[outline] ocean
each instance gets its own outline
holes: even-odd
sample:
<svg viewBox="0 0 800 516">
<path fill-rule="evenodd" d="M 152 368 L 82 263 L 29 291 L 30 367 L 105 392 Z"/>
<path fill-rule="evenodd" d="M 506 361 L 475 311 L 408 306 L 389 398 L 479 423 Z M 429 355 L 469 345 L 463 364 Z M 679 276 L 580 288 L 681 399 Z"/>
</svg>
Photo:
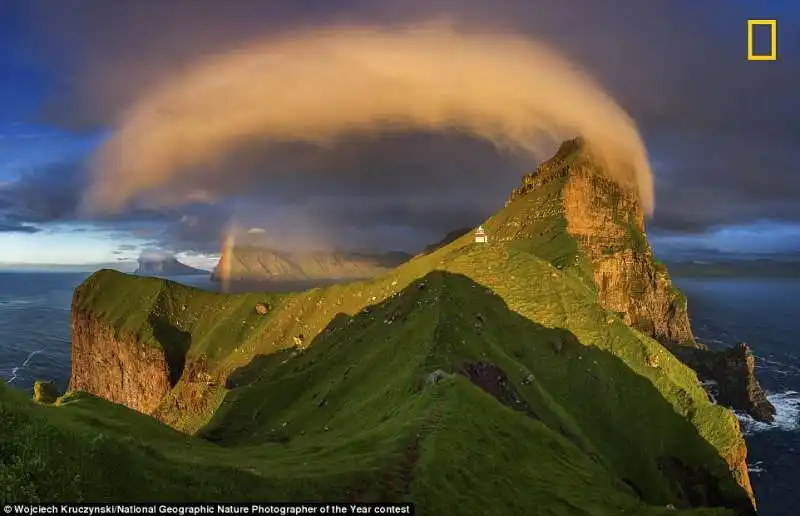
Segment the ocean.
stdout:
<svg viewBox="0 0 800 516">
<path fill-rule="evenodd" d="M 795 516 L 800 502 L 800 401 L 800 280 L 698 279 L 676 278 L 675 283 L 687 294 L 693 328 L 699 339 L 712 347 L 727 346 L 746 341 L 757 355 L 757 375 L 779 413 L 776 422 L 770 426 L 740 416 L 748 444 L 751 478 L 762 516 Z M 69 311 L 72 291 L 89 274 L 81 273 L 0 273 L 0 375 L 17 388 L 30 389 L 36 379 L 53 379 L 63 391 L 68 384 L 70 372 Z M 210 289 L 215 286 L 204 276 L 186 276 L 174 280 Z"/>
<path fill-rule="evenodd" d="M 748 446 L 751 480 L 759 506 L 759 514 L 765 516 L 796 516 L 800 505 L 800 441 L 800 338 L 800 279 L 765 279 L 675 278 L 674 282 L 687 296 L 692 327 L 696 336 L 710 347 L 730 346 L 739 342 L 747 342 L 756 356 L 756 375 L 777 410 L 776 422 L 769 426 L 740 415 Z"/>
</svg>

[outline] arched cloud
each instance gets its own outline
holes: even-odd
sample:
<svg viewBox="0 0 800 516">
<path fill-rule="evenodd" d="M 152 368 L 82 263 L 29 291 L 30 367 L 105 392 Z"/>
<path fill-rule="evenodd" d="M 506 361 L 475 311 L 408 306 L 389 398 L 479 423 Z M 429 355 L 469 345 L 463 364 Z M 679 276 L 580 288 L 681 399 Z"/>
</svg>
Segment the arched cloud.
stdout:
<svg viewBox="0 0 800 516">
<path fill-rule="evenodd" d="M 635 188 L 645 209 L 651 214 L 654 206 L 653 183 L 646 151 L 633 120 L 588 75 L 546 46 L 518 36 L 496 33 L 463 33 L 438 23 L 403 29 L 383 29 L 368 27 L 343 27 L 301 31 L 280 39 L 254 42 L 231 51 L 206 57 L 174 73 L 158 86 L 143 93 L 120 117 L 113 132 L 92 159 L 92 181 L 83 201 L 88 211 L 118 211 L 142 196 L 151 204 L 178 204 L 198 196 L 197 174 L 236 174 L 217 165 L 244 143 L 297 141 L 323 144 L 334 143 L 337 137 L 354 132 L 380 132 L 390 128 L 430 131 L 461 131 L 501 146 L 541 156 L 541 150 L 556 141 L 579 134 L 591 142 L 614 178 Z M 209 200 L 214 192 L 203 192 Z"/>
</svg>

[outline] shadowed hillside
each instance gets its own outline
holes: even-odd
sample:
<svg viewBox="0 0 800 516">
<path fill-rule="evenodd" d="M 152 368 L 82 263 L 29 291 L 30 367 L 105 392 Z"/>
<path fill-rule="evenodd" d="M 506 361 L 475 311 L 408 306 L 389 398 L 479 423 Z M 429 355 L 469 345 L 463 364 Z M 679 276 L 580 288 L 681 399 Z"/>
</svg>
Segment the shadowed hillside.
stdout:
<svg viewBox="0 0 800 516">
<path fill-rule="evenodd" d="M 411 500 L 423 515 L 555 514 L 636 515 L 681 514 L 753 514 L 745 445 L 733 412 L 710 401 L 694 371 L 676 359 L 657 339 L 693 345 L 682 299 L 648 249 L 638 208 L 619 187 L 594 172 L 580 142 L 570 142 L 534 176 L 528 176 L 505 208 L 485 222 L 490 242 L 475 244 L 471 232 L 372 279 L 292 293 L 253 293 L 229 295 L 201 291 L 160 279 L 135 277 L 108 270 L 94 274 L 76 290 L 73 302 L 73 387 L 137 409 L 133 411 L 85 394 L 69 394 L 54 406 L 37 406 L 2 387 L 3 449 L 2 475 L 30 499 L 242 499 Z M 593 232 L 579 198 L 612 219 Z M 124 477 L 97 474 L 99 460 L 132 465 Z M 33 456 L 32 463 L 12 458 Z"/>
<path fill-rule="evenodd" d="M 36 407 L 3 387 L 4 442 L 13 457 L 28 452 L 46 458 L 40 469 L 17 464 L 27 475 L 12 477 L 15 489 L 43 499 L 208 500 L 265 499 L 414 500 L 421 514 L 444 514 L 454 504 L 465 509 L 458 514 L 530 513 L 546 506 L 555 514 L 570 514 L 573 507 L 590 514 L 661 514 L 665 504 L 749 506 L 746 495 L 728 475 L 729 467 L 706 438 L 736 422 L 726 411 L 707 402 L 693 390 L 670 400 L 645 376 L 631 368 L 629 350 L 588 346 L 569 330 L 542 326 L 510 309 L 499 295 L 461 274 L 434 271 L 397 294 L 352 316 L 338 314 L 309 345 L 258 357 L 229 376 L 226 387 L 231 389 L 209 424 L 193 439 L 127 409 L 87 395 L 67 395 L 55 407 Z M 95 468 L 98 461 L 108 468 L 121 460 L 131 465 L 123 479 Z M 683 366 L 666 361 L 679 377 Z M 662 431 L 640 432 L 642 424 Z"/>
</svg>

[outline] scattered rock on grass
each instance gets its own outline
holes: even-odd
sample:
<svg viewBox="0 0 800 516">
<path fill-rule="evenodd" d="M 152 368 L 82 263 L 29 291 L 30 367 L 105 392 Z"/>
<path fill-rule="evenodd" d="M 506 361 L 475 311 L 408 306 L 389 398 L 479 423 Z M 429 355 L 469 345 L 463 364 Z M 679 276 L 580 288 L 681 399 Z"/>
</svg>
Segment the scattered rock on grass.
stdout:
<svg viewBox="0 0 800 516">
<path fill-rule="evenodd" d="M 34 385 L 34 400 L 39 403 L 50 404 L 54 403 L 59 396 L 58 389 L 52 381 L 47 381 L 37 380 Z"/>
<path fill-rule="evenodd" d="M 447 373 L 441 369 L 437 369 L 426 376 L 426 384 L 437 384 L 443 379 L 447 377 Z"/>
<path fill-rule="evenodd" d="M 257 303 L 255 306 L 256 313 L 260 315 L 264 315 L 268 313 L 270 308 L 271 307 L 267 304 L 263 303 Z"/>
</svg>

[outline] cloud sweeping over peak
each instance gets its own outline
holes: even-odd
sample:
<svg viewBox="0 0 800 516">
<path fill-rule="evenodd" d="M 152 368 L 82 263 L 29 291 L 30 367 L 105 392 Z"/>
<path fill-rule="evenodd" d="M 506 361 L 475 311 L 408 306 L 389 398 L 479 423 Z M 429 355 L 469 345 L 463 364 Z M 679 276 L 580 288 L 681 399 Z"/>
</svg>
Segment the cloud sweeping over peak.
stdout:
<svg viewBox="0 0 800 516">
<path fill-rule="evenodd" d="M 479 224 L 499 208 L 523 175 L 554 153 L 561 138 L 592 135 L 624 160 L 645 165 L 615 167 L 625 176 L 649 163 L 655 172 L 656 209 L 647 225 L 649 235 L 667 237 L 683 246 L 699 246 L 722 228 L 765 220 L 800 225 L 799 124 L 800 39 L 790 37 L 792 21 L 800 16 L 800 3 L 662 0 L 605 2 L 590 0 L 308 0 L 236 0 L 195 0 L 191 2 L 80 0 L 4 0 L 0 22 L 0 69 L 8 71 L 0 95 L 0 248 L 55 239 L 96 238 L 98 249 L 133 241 L 137 248 L 125 254 L 133 262 L 145 246 L 173 252 L 216 253 L 234 221 L 242 231 L 262 227 L 266 233 L 252 236 L 281 248 L 331 247 L 367 251 L 402 249 L 413 253 L 455 229 Z M 747 62 L 747 19 L 778 19 L 779 60 L 775 62 Z M 757 228 L 781 242 L 788 237 L 770 225 Z M 639 174 L 642 199 L 648 198 L 649 174 Z"/>
<path fill-rule="evenodd" d="M 617 180 L 637 190 L 643 206 L 651 214 L 654 206 L 653 182 L 645 146 L 631 117 L 587 74 L 543 43 L 510 33 L 461 31 L 439 22 L 400 28 L 349 26 L 299 30 L 279 38 L 251 42 L 227 51 L 202 57 L 141 92 L 115 121 L 113 132 L 92 158 L 90 183 L 82 205 L 88 213 L 119 211 L 134 203 L 156 206 L 178 205 L 187 201 L 215 203 L 217 193 L 208 186 L 213 183 L 230 195 L 247 193 L 254 183 L 267 184 L 278 175 L 303 174 L 302 165 L 265 167 L 256 174 L 236 168 L 236 156 L 243 149 L 255 146 L 265 153 L 294 141 L 330 149 L 351 134 L 377 135 L 392 131 L 457 132 L 492 143 L 496 148 L 529 156 L 532 166 L 556 142 L 578 135 L 588 140 Z"/>
</svg>

